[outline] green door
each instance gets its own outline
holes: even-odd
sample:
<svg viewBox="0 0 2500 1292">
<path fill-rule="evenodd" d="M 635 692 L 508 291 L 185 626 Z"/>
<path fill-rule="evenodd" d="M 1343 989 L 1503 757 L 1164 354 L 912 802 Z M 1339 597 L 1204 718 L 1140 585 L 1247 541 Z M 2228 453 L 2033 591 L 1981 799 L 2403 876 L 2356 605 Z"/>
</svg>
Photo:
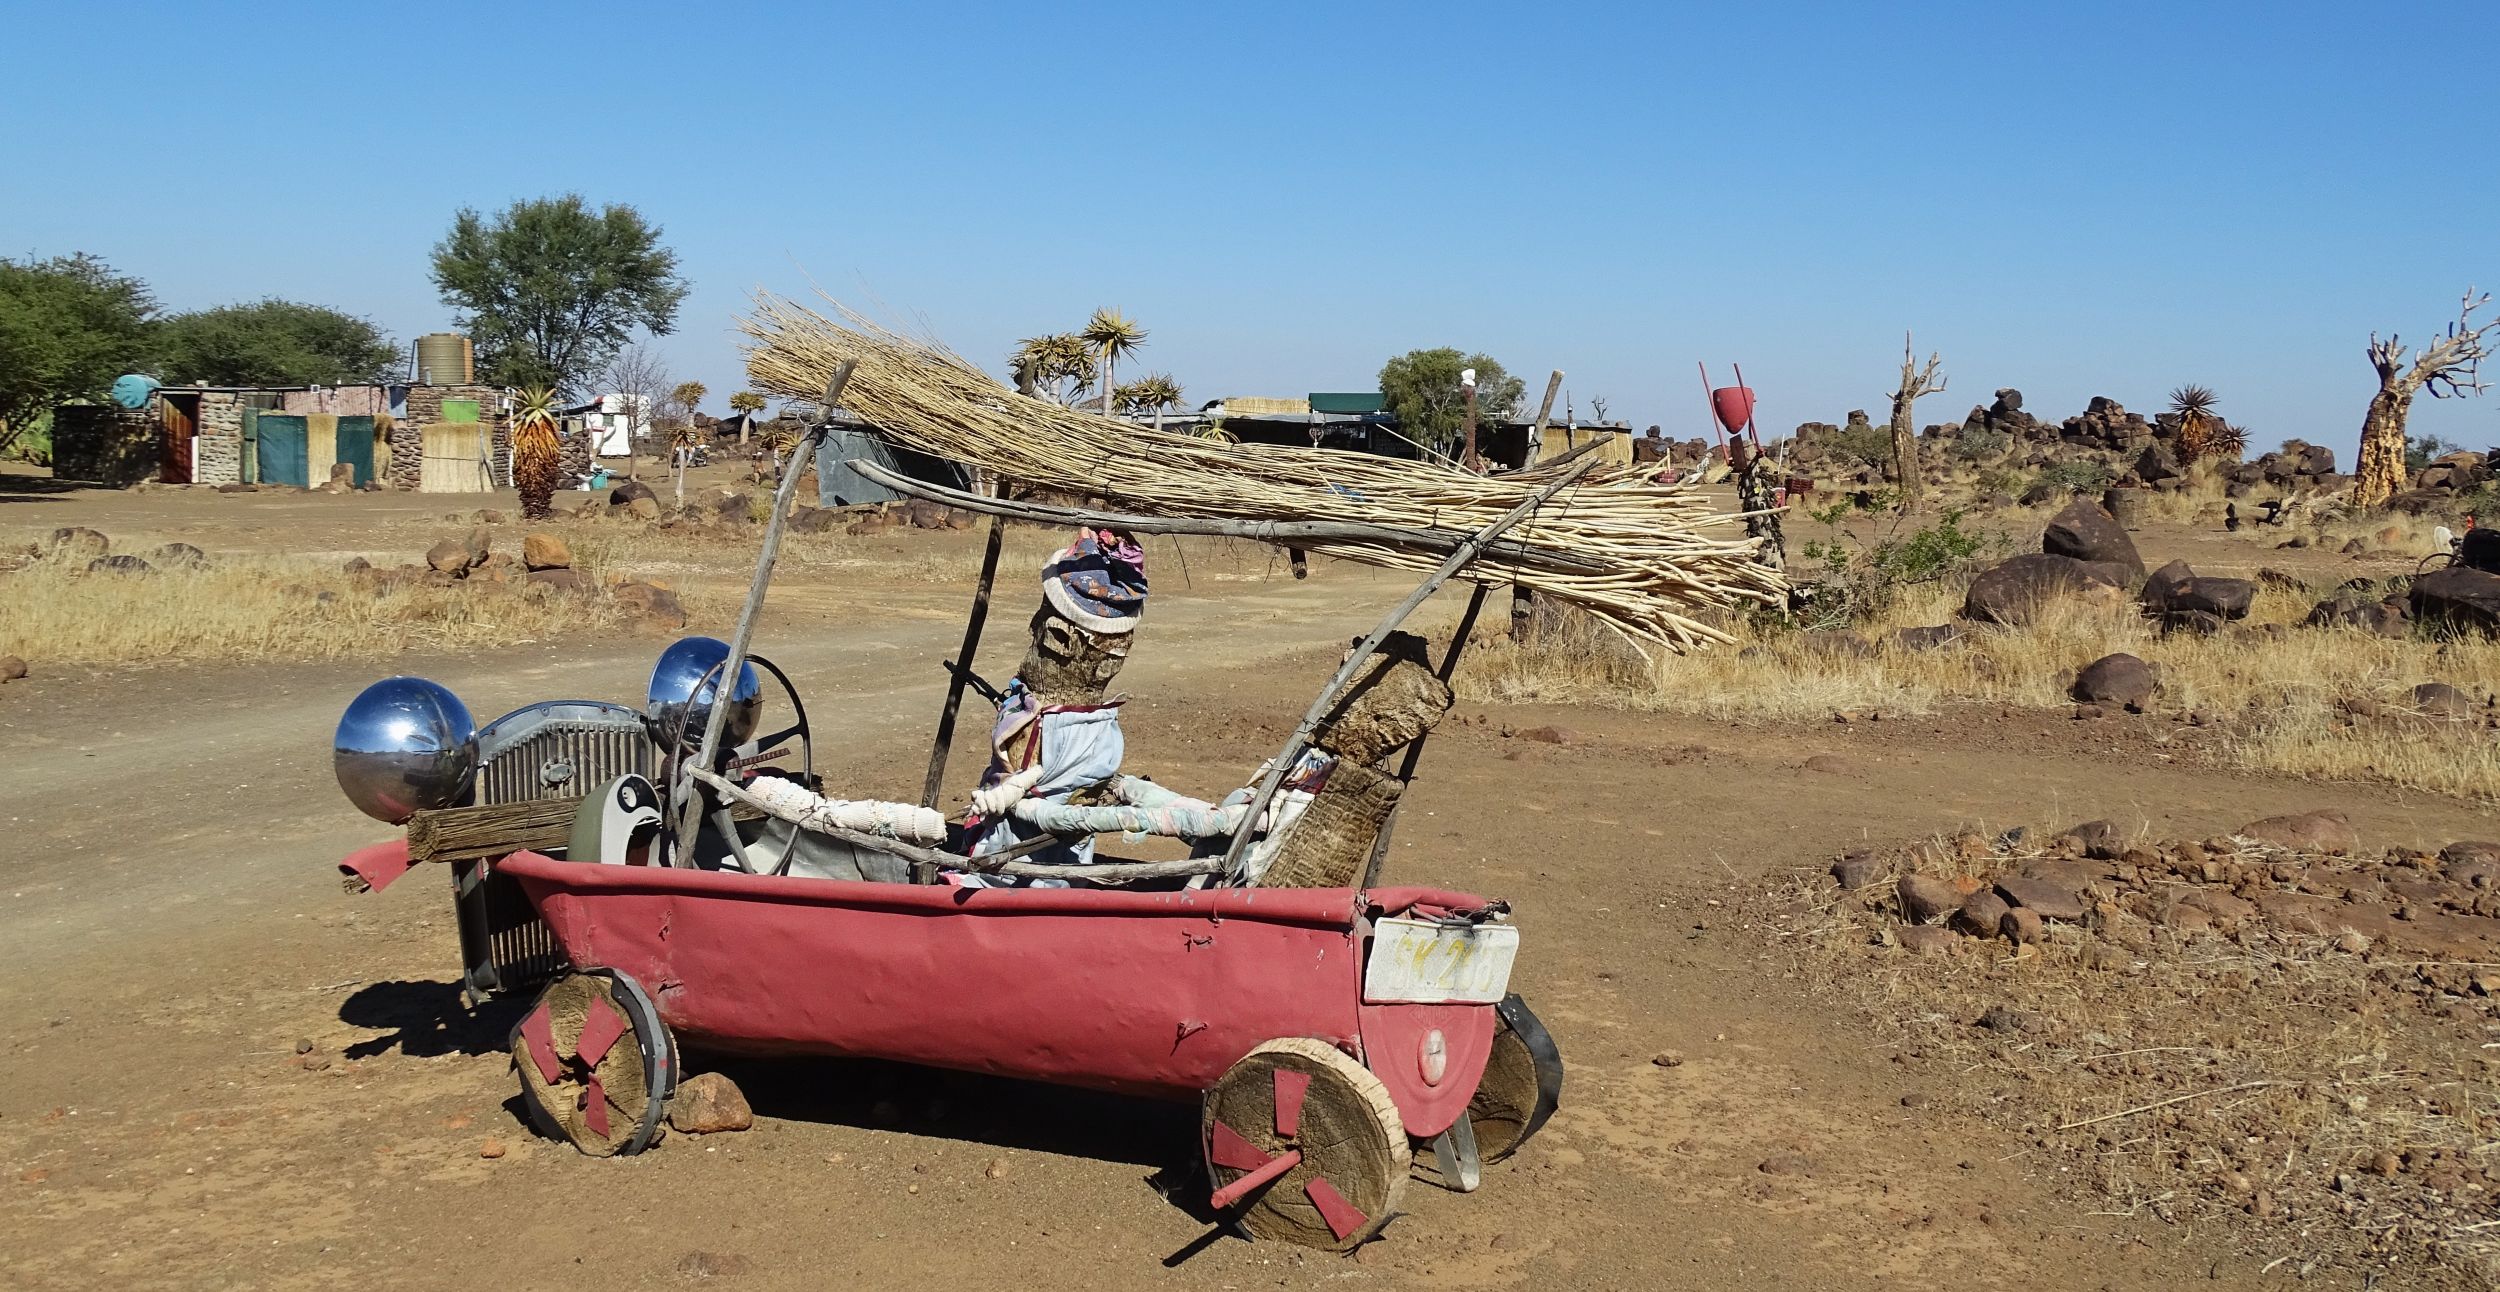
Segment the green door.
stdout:
<svg viewBox="0 0 2500 1292">
<path fill-rule="evenodd" d="M 337 418 L 335 462 L 352 464 L 354 485 L 361 487 L 371 482 L 375 475 L 375 443 L 374 418 L 366 415 L 344 415 Z"/>
<path fill-rule="evenodd" d="M 310 487 L 307 420 L 303 415 L 264 413 L 257 418 L 258 432 L 257 466 L 259 482 Z"/>
</svg>

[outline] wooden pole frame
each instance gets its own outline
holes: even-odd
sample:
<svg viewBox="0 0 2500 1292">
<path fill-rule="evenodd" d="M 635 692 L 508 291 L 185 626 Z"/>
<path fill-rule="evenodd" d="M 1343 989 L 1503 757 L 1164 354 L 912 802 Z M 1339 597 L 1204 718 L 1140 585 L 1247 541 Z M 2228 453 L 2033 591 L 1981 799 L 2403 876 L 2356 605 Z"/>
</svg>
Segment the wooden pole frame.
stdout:
<svg viewBox="0 0 2500 1292">
<path fill-rule="evenodd" d="M 1490 589 L 1479 583 L 1473 589 L 1470 599 L 1436 674 L 1445 685 L 1451 681 Z M 1402 793 L 1400 802 L 1393 805 L 1376 834 L 1373 848 L 1365 866 L 1361 882 L 1365 890 L 1375 884 L 1382 869 L 1403 802 Z M 1423 747 L 1430 734 L 1428 730 L 1410 743 L 1402 760 L 1397 776 L 1402 786 L 1411 785 L 1417 771 Z"/>
<path fill-rule="evenodd" d="M 1261 781 L 1225 853 L 1222 874 L 1237 883 L 1240 864 L 1256 826 L 1292 766 L 1308 744 L 1322 716 L 1331 708 L 1362 664 L 1403 621 L 1450 578 L 1475 559 L 1501 533 L 1525 519 L 1553 495 L 1577 481 L 1599 463 L 1594 457 L 1582 460 L 1466 540 L 1354 648 L 1316 698 Z"/>
</svg>

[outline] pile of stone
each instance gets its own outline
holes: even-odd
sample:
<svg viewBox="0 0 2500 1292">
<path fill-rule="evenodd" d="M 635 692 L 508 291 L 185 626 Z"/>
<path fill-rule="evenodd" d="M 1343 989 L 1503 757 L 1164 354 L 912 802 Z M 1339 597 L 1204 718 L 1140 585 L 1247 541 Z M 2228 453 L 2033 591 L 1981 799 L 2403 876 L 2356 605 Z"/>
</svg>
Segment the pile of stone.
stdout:
<svg viewBox="0 0 2500 1292">
<path fill-rule="evenodd" d="M 2227 497 L 2247 497 L 2260 487 L 2292 492 L 2334 491 L 2352 484 L 2351 476 L 2338 472 L 2336 455 L 2331 447 L 2291 440 L 2280 449 L 2251 461 L 2229 465 L 2222 471 Z"/>
<path fill-rule="evenodd" d="M 1831 875 L 1862 909 L 1889 915 L 1897 922 L 1882 933 L 1889 943 L 1923 955 L 1946 953 L 1978 941 L 2001 940 L 2023 945 L 2062 938 L 2085 944 L 2087 959 L 2118 961 L 2152 948 L 2160 929 L 2179 937 L 2208 934 L 2234 939 L 2258 930 L 2320 938 L 2348 954 L 2380 952 L 2422 960 L 2416 982 L 2451 996 L 2500 996 L 2500 891 L 2500 843 L 2464 841 L 2433 852 L 2399 848 L 2368 857 L 2344 813 L 2326 810 L 2259 819 L 2226 836 L 2197 840 L 2127 842 L 2109 821 L 2090 821 L 2045 840 L 2021 828 L 1992 839 L 1969 831 L 1889 858 L 1855 851 L 1832 865 Z"/>
<path fill-rule="evenodd" d="M 576 567 L 568 544 L 558 535 L 538 530 L 524 534 L 518 554 L 496 550 L 493 529 L 480 523 L 463 538 L 440 540 L 426 552 L 424 563 L 378 568 L 360 556 L 345 563 L 344 571 L 378 596 L 413 585 L 509 590 L 537 596 L 567 595 L 602 597 L 626 610 L 638 623 L 656 630 L 682 629 L 688 620 L 675 591 L 662 582 L 637 578 L 615 578 L 604 588 Z"/>
<path fill-rule="evenodd" d="M 2145 573 L 2145 565 L 2125 530 L 2099 505 L 2078 498 L 2044 526 L 2041 552 L 2016 556 L 1977 575 L 1966 593 L 1961 617 L 1978 622 L 2009 626 L 2027 625 L 2047 603 L 2078 596 L 2115 601 Z"/>
<path fill-rule="evenodd" d="M 210 563 L 207 554 L 195 545 L 179 542 L 160 544 L 143 554 L 114 552 L 112 540 L 101 532 L 88 527 L 76 526 L 55 529 L 42 542 L 24 546 L 13 554 L 16 566 L 46 561 L 79 569 L 91 574 L 132 575 L 147 574 L 166 569 L 202 569 Z"/>
</svg>

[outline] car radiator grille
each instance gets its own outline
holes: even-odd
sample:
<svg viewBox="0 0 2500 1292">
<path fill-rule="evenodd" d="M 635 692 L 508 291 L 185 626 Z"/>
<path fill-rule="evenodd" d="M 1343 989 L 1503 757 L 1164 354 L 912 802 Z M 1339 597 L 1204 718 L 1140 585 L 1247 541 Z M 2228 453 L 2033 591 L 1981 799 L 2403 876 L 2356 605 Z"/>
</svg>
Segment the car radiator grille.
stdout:
<svg viewBox="0 0 2500 1292">
<path fill-rule="evenodd" d="M 659 753 L 637 718 L 557 719 L 544 722 L 525 738 L 493 753 L 478 771 L 476 803 L 498 805 L 540 799 L 581 797 L 621 775 L 655 775 Z M 490 862 L 455 864 L 453 878 L 468 993 L 474 999 L 526 990 L 541 984 L 566 966 L 564 953 L 516 881 L 494 873 Z"/>
</svg>

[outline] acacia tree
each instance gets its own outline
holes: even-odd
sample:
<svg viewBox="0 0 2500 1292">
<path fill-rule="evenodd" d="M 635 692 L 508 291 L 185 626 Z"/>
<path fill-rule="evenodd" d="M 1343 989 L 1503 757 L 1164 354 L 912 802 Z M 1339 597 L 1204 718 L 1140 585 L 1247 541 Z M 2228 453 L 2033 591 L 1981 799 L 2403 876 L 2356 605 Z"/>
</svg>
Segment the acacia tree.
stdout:
<svg viewBox="0 0 2500 1292">
<path fill-rule="evenodd" d="M 2426 390 L 2434 399 L 2475 394 L 2487 388 L 2478 378 L 2479 362 L 2491 352 L 2487 337 L 2500 323 L 2500 317 L 2474 324 L 2473 315 L 2492 301 L 2491 293 L 2477 294 L 2469 287 L 2462 300 L 2459 318 L 2417 355 L 2411 355 L 2394 333 L 2382 342 L 2374 331 L 2366 352 L 2379 378 L 2379 388 L 2369 404 L 2362 429 L 2353 502 L 2366 508 L 2383 505 L 2404 486 L 2406 477 L 2407 419 L 2414 396 Z"/>
<path fill-rule="evenodd" d="M 442 296 L 476 344 L 482 378 L 497 385 L 548 385 L 574 395 L 621 350 L 637 324 L 654 336 L 668 334 L 689 286 L 676 274 L 677 256 L 659 243 L 661 231 L 631 207 L 615 203 L 593 211 L 578 194 L 516 203 L 489 220 L 471 208 L 458 211 L 451 230 L 432 250 L 432 277 Z"/>
<path fill-rule="evenodd" d="M 1917 508 L 1924 487 L 1913 425 L 1915 401 L 1927 394 L 1943 392 L 1949 380 L 1939 374 L 1940 352 L 1933 352 L 1922 366 L 1916 362 L 1911 333 L 1905 331 L 1905 347 L 1898 384 L 1891 397 L 1889 428 L 1892 455 L 1900 480 L 1904 510 Z"/>
<path fill-rule="evenodd" d="M 1115 388 L 1115 365 L 1118 360 L 1132 356 L 1146 341 L 1148 331 L 1112 307 L 1097 309 L 1079 334 L 1100 365 L 1101 413 L 1107 417 L 1112 413 Z"/>
<path fill-rule="evenodd" d="M 156 325 L 159 373 L 169 382 L 243 386 L 334 385 L 390 381 L 402 369 L 402 355 L 391 339 L 369 320 L 321 306 L 272 298 L 171 315 Z"/>
<path fill-rule="evenodd" d="M 0 450 L 8 449 L 48 412 L 67 400 L 101 395 L 117 376 L 143 366 L 152 345 L 149 325 L 157 307 L 144 282 L 116 272 L 100 258 L 81 253 L 42 260 L 0 260 Z"/>
<path fill-rule="evenodd" d="M 1459 434 L 1465 417 L 1465 396 L 1460 380 L 1462 371 L 1473 367 L 1477 374 L 1477 409 L 1480 422 L 1499 422 L 1515 417 L 1524 402 L 1524 380 L 1508 374 L 1502 364 L 1481 353 L 1469 355 L 1449 346 L 1411 351 L 1387 361 L 1378 379 L 1385 406 L 1399 421 L 1400 433 L 1434 451 L 1443 453 Z"/>
</svg>

